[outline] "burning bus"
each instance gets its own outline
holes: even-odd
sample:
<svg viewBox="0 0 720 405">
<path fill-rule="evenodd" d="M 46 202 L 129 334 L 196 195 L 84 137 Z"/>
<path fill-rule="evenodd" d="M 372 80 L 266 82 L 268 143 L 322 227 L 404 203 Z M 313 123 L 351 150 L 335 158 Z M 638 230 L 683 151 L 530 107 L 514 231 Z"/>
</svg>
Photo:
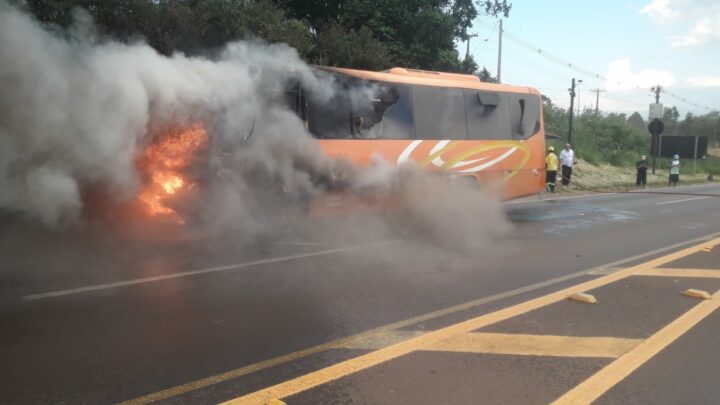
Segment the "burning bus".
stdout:
<svg viewBox="0 0 720 405">
<path fill-rule="evenodd" d="M 367 166 L 375 159 L 383 159 L 396 166 L 410 161 L 423 168 L 458 178 L 473 180 L 486 187 L 491 187 L 505 200 L 538 193 L 544 190 L 544 133 L 540 93 L 532 88 L 481 82 L 477 76 L 396 68 L 381 72 L 322 67 L 321 71 L 335 77 L 343 91 L 338 91 L 329 103 L 317 103 L 298 86 L 287 94 L 290 106 L 303 121 L 327 155 L 348 160 L 355 165 Z M 367 205 L 350 193 L 330 192 L 315 200 L 313 206 L 315 212 L 342 211 L 349 205 L 354 207 Z"/>
<path fill-rule="evenodd" d="M 348 173 L 375 165 L 379 162 L 394 168 L 409 164 L 452 179 L 463 179 L 507 199 L 539 193 L 544 189 L 544 135 L 540 95 L 537 90 L 526 87 L 481 82 L 476 76 L 396 68 L 379 72 L 315 66 L 315 75 L 334 86 L 330 97 L 321 98 L 299 80 L 292 80 L 274 103 L 285 105 L 299 123 L 316 141 L 309 140 L 333 165 L 313 163 L 317 156 L 302 156 L 297 145 L 291 145 L 294 154 L 279 157 L 292 160 L 289 164 L 292 169 L 306 173 L 314 187 L 300 199 L 293 200 L 314 215 L 330 215 L 382 210 L 395 205 L 392 193 L 357 192 Z M 198 186 L 198 181 L 194 181 L 185 174 L 192 161 L 209 148 L 208 130 L 200 123 L 169 131 L 147 147 L 137 162 L 146 179 L 139 198 L 149 212 L 182 224 L 186 220 L 171 206 L 175 196 Z M 253 115 L 239 137 L 248 145 L 258 142 L 264 129 Z M 286 135 L 281 142 L 290 143 L 294 137 Z M 245 153 L 243 159 L 254 160 L 253 153 Z M 245 180 L 252 182 L 259 176 L 251 174 Z M 257 189 L 262 190 L 270 187 L 261 184 Z"/>
</svg>

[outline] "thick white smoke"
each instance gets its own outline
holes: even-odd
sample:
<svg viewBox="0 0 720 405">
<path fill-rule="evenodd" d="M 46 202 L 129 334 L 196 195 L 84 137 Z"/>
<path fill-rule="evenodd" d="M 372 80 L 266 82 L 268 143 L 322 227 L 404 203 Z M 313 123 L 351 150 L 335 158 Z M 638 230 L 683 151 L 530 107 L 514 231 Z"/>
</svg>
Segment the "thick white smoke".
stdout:
<svg viewBox="0 0 720 405">
<path fill-rule="evenodd" d="M 220 231 L 240 230 L 248 238 L 286 226 L 286 218 L 305 211 L 304 201 L 329 186 L 343 185 L 357 192 L 401 193 L 410 225 L 444 240 L 470 240 L 506 230 L 498 202 L 460 184 L 435 181 L 413 167 L 400 170 L 379 159 L 372 167 L 357 171 L 344 162 L 327 158 L 297 117 L 278 103 L 291 80 L 299 80 L 317 101 L 331 100 L 336 87 L 332 79 L 317 76 L 289 46 L 246 42 L 231 43 L 214 59 L 181 55 L 162 56 L 144 43 L 129 44 L 92 41 L 87 29 L 75 29 L 71 39 L 46 30 L 22 12 L 0 2 L 0 158 L 0 210 L 22 214 L 55 228 L 66 226 L 83 217 L 87 192 L 98 189 L 116 203 L 136 199 L 142 180 L 135 160 L 157 133 L 152 129 L 203 122 L 210 136 L 206 160 L 198 177 L 203 185 L 184 201 L 195 223 Z"/>
<path fill-rule="evenodd" d="M 148 128 L 169 124 L 177 125 L 203 118 L 212 118 L 217 143 L 238 144 L 266 101 L 260 95 L 272 96 L 283 90 L 283 80 L 293 75 L 312 83 L 314 77 L 308 67 L 300 61 L 295 51 L 285 46 L 239 43 L 229 44 L 217 61 L 179 55 L 167 58 L 143 44 L 71 42 L 45 31 L 27 16 L 6 5 L 0 5 L 0 112 L 0 208 L 27 214 L 52 226 L 62 225 L 79 217 L 82 208 L 81 193 L 87 187 L 100 185 L 120 199 L 131 199 L 138 190 L 139 180 L 134 161 L 137 151 L 150 141 Z"/>
</svg>

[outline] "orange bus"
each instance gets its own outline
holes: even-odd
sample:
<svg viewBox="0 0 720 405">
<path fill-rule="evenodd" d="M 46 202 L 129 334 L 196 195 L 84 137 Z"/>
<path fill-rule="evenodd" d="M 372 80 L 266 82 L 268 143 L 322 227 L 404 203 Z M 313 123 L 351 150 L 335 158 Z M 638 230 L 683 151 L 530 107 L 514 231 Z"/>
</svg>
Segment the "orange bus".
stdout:
<svg viewBox="0 0 720 405">
<path fill-rule="evenodd" d="M 381 72 L 325 67 L 316 68 L 334 77 L 341 87 L 329 102 L 315 103 L 300 90 L 288 95 L 298 114 L 328 155 L 347 159 L 356 165 L 367 165 L 375 155 L 398 165 L 409 160 L 424 168 L 446 172 L 450 175 L 467 176 L 485 184 L 500 184 L 499 192 L 505 200 L 538 193 L 545 189 L 545 140 L 540 93 L 534 88 L 481 82 L 477 76 L 397 68 Z M 328 198 L 328 205 L 337 205 L 338 201 Z"/>
</svg>

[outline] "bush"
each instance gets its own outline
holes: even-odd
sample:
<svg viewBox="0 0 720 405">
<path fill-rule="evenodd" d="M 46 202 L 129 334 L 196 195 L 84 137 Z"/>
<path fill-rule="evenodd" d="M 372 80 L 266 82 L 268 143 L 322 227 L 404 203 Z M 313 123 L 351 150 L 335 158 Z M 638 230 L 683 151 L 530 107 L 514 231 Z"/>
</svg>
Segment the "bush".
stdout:
<svg viewBox="0 0 720 405">
<path fill-rule="evenodd" d="M 597 114 L 591 111 L 587 111 L 575 119 L 573 127 L 573 147 L 578 157 L 592 164 L 600 164 L 604 163 L 619 166 L 634 166 L 640 155 L 649 154 L 650 142 L 650 136 L 641 129 L 628 123 L 624 114 Z M 546 102 L 544 112 L 547 132 L 563 136 L 567 135 L 567 112 Z M 556 140 L 549 143 L 562 147 L 564 140 Z"/>
</svg>

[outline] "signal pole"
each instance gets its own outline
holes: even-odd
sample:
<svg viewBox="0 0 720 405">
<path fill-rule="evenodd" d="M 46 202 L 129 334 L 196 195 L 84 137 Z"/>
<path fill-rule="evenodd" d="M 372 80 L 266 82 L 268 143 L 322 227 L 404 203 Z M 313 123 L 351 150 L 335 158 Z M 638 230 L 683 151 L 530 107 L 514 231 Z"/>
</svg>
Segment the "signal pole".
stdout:
<svg viewBox="0 0 720 405">
<path fill-rule="evenodd" d="M 597 89 L 591 90 L 591 91 L 596 93 L 596 104 L 595 113 L 597 114 L 599 111 L 599 94 L 602 92 L 606 92 L 606 90 L 600 89 L 599 88 Z"/>
<path fill-rule="evenodd" d="M 499 36 L 498 54 L 497 73 L 497 82 L 501 84 L 501 71 L 502 49 L 502 44 L 503 28 L 502 19 L 500 19 L 499 24 L 499 32 L 498 30 Z"/>
</svg>

